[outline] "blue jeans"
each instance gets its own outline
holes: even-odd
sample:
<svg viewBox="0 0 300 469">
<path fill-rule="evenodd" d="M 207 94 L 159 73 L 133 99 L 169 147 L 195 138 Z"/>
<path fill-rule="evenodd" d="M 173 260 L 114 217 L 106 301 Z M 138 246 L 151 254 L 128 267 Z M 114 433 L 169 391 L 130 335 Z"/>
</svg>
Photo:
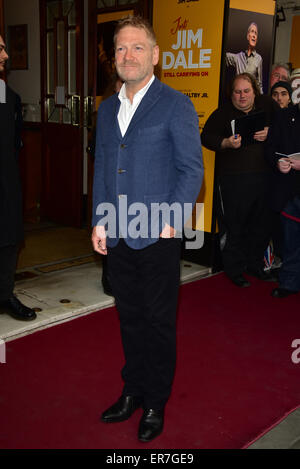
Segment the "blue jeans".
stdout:
<svg viewBox="0 0 300 469">
<path fill-rule="evenodd" d="M 279 284 L 281 288 L 283 288 L 294 291 L 300 291 L 300 222 L 283 215 L 281 216 L 283 228 L 283 262 L 279 276 Z M 289 215 L 298 219 L 300 219 L 300 196 L 296 196 L 293 200 L 289 201 L 284 210 L 285 214 Z"/>
</svg>

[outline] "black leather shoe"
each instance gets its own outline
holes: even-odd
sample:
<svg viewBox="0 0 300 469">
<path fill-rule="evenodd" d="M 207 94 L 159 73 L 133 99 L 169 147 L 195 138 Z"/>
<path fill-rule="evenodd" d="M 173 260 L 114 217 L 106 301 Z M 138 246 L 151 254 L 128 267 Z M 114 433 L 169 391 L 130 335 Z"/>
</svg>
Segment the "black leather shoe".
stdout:
<svg viewBox="0 0 300 469">
<path fill-rule="evenodd" d="M 270 272 L 268 272 L 264 271 L 261 267 L 261 269 L 257 269 L 251 270 L 252 269 L 247 270 L 247 273 L 252 276 L 257 278 L 260 280 L 264 281 L 275 282 L 277 281 L 277 277 Z"/>
<path fill-rule="evenodd" d="M 117 402 L 106 410 L 102 415 L 100 419 L 104 422 L 109 423 L 121 422 L 126 420 L 131 417 L 131 416 L 136 410 L 142 406 L 142 398 L 134 396 L 121 396 Z"/>
<path fill-rule="evenodd" d="M 241 287 L 249 287 L 250 285 L 250 283 L 245 279 L 243 275 L 239 275 L 237 276 L 229 278 L 231 279 L 231 280 L 236 286 Z"/>
<path fill-rule="evenodd" d="M 290 296 L 290 295 L 298 293 L 297 291 L 287 290 L 288 289 L 278 287 L 278 288 L 273 289 L 271 293 L 271 296 L 277 298 L 284 298 Z"/>
<path fill-rule="evenodd" d="M 138 434 L 138 439 L 143 442 L 148 442 L 152 440 L 162 433 L 163 429 L 164 421 L 164 410 L 145 409 L 142 417 L 140 422 Z"/>
<path fill-rule="evenodd" d="M 16 319 L 26 321 L 30 321 L 36 319 L 36 314 L 34 310 L 22 304 L 19 299 L 15 296 L 13 294 L 13 296 L 4 302 L 1 302 L 0 307 L 1 311 L 6 313 Z"/>
</svg>

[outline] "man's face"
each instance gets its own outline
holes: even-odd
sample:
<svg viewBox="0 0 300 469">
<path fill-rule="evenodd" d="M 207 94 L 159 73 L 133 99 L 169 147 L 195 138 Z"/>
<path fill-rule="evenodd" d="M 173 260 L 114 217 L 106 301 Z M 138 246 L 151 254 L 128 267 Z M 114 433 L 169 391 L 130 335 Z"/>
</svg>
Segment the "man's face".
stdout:
<svg viewBox="0 0 300 469">
<path fill-rule="evenodd" d="M 249 30 L 247 34 L 247 38 L 249 45 L 251 48 L 255 48 L 257 43 L 258 33 L 256 25 L 252 24 L 249 29 Z"/>
<path fill-rule="evenodd" d="M 235 81 L 232 95 L 232 102 L 235 107 L 239 110 L 245 112 L 249 112 L 252 108 L 254 104 L 255 94 L 251 82 L 245 79 L 241 78 Z"/>
<path fill-rule="evenodd" d="M 288 73 L 286 69 L 282 67 L 277 67 L 272 71 L 270 79 L 270 87 L 272 88 L 273 85 L 279 81 L 288 81 Z"/>
<path fill-rule="evenodd" d="M 159 57 L 159 49 L 157 45 L 153 45 L 145 30 L 131 26 L 127 26 L 121 29 L 116 38 L 115 51 L 116 68 L 119 76 L 125 83 L 137 85 L 137 89 L 143 88 L 147 83 L 153 74 L 154 66 L 158 63 Z"/>
<path fill-rule="evenodd" d="M 280 86 L 276 87 L 272 94 L 272 98 L 279 104 L 281 108 L 286 108 L 290 102 L 291 100 L 288 91 L 283 87 L 278 87 Z"/>
<path fill-rule="evenodd" d="M 5 44 L 2 37 L 0 35 L 0 72 L 4 71 L 5 68 L 5 64 L 8 58 L 8 54 L 6 52 L 5 48 Z"/>
</svg>

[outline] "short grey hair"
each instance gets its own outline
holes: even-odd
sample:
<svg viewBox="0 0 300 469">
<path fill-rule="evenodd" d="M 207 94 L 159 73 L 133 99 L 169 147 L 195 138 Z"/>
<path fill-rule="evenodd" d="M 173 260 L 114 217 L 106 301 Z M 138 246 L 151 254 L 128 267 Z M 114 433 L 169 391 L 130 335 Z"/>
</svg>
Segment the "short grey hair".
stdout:
<svg viewBox="0 0 300 469">
<path fill-rule="evenodd" d="M 258 26 L 256 22 L 251 22 L 248 27 L 247 31 L 247 35 L 248 34 L 250 30 L 252 25 L 255 25 L 257 30 L 257 34 L 258 32 Z"/>
<path fill-rule="evenodd" d="M 275 69 L 280 68 L 282 68 L 286 70 L 287 72 L 288 80 L 290 80 L 290 75 L 291 75 L 290 71 L 290 67 L 285 63 L 281 63 L 279 62 L 277 63 L 276 63 L 272 65 L 272 69 L 271 74 L 273 73 Z"/>
<path fill-rule="evenodd" d="M 115 29 L 114 36 L 114 44 L 116 44 L 116 39 L 119 32 L 124 28 L 128 26 L 129 26 L 144 30 L 146 33 L 153 46 L 156 45 L 156 36 L 152 26 L 148 20 L 138 15 L 137 16 L 129 15 L 119 20 Z"/>
</svg>

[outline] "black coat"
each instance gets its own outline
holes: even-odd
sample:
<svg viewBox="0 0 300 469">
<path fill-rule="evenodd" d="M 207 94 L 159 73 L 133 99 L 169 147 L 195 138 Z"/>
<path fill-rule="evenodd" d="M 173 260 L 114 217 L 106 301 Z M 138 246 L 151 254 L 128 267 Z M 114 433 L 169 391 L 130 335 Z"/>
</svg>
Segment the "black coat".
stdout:
<svg viewBox="0 0 300 469">
<path fill-rule="evenodd" d="M 22 119 L 21 106 L 21 98 L 6 85 L 6 103 L 0 103 L 0 246 L 4 246 L 16 244 L 23 239 L 22 196 L 18 162 L 18 153 L 20 148 Z"/>
<path fill-rule="evenodd" d="M 280 211 L 284 208 L 288 201 L 292 199 L 296 195 L 300 195 L 300 171 L 292 170 L 286 174 L 281 173 L 277 167 L 277 162 L 280 157 L 276 152 L 286 154 L 300 152 L 300 111 L 298 105 L 295 105 L 279 111 L 269 131 L 266 147 L 266 157 L 273 170 L 271 177 L 270 204 L 275 211 Z"/>
<path fill-rule="evenodd" d="M 220 107 L 211 114 L 206 122 L 201 136 L 202 144 L 209 149 L 216 152 L 216 167 L 217 175 L 221 176 L 225 174 L 256 173 L 267 172 L 269 169 L 264 157 L 264 143 L 255 141 L 247 142 L 246 146 L 242 145 L 239 149 L 232 149 L 230 148 L 222 149 L 221 144 L 224 138 L 229 138 L 232 134 L 231 121 L 240 117 L 245 116 L 245 113 L 237 109 L 230 101 Z M 266 112 L 266 126 L 270 125 L 275 111 L 278 106 L 274 100 L 270 97 L 261 95 L 255 98 L 255 104 L 253 109 L 249 114 L 253 114 L 260 110 Z"/>
</svg>

